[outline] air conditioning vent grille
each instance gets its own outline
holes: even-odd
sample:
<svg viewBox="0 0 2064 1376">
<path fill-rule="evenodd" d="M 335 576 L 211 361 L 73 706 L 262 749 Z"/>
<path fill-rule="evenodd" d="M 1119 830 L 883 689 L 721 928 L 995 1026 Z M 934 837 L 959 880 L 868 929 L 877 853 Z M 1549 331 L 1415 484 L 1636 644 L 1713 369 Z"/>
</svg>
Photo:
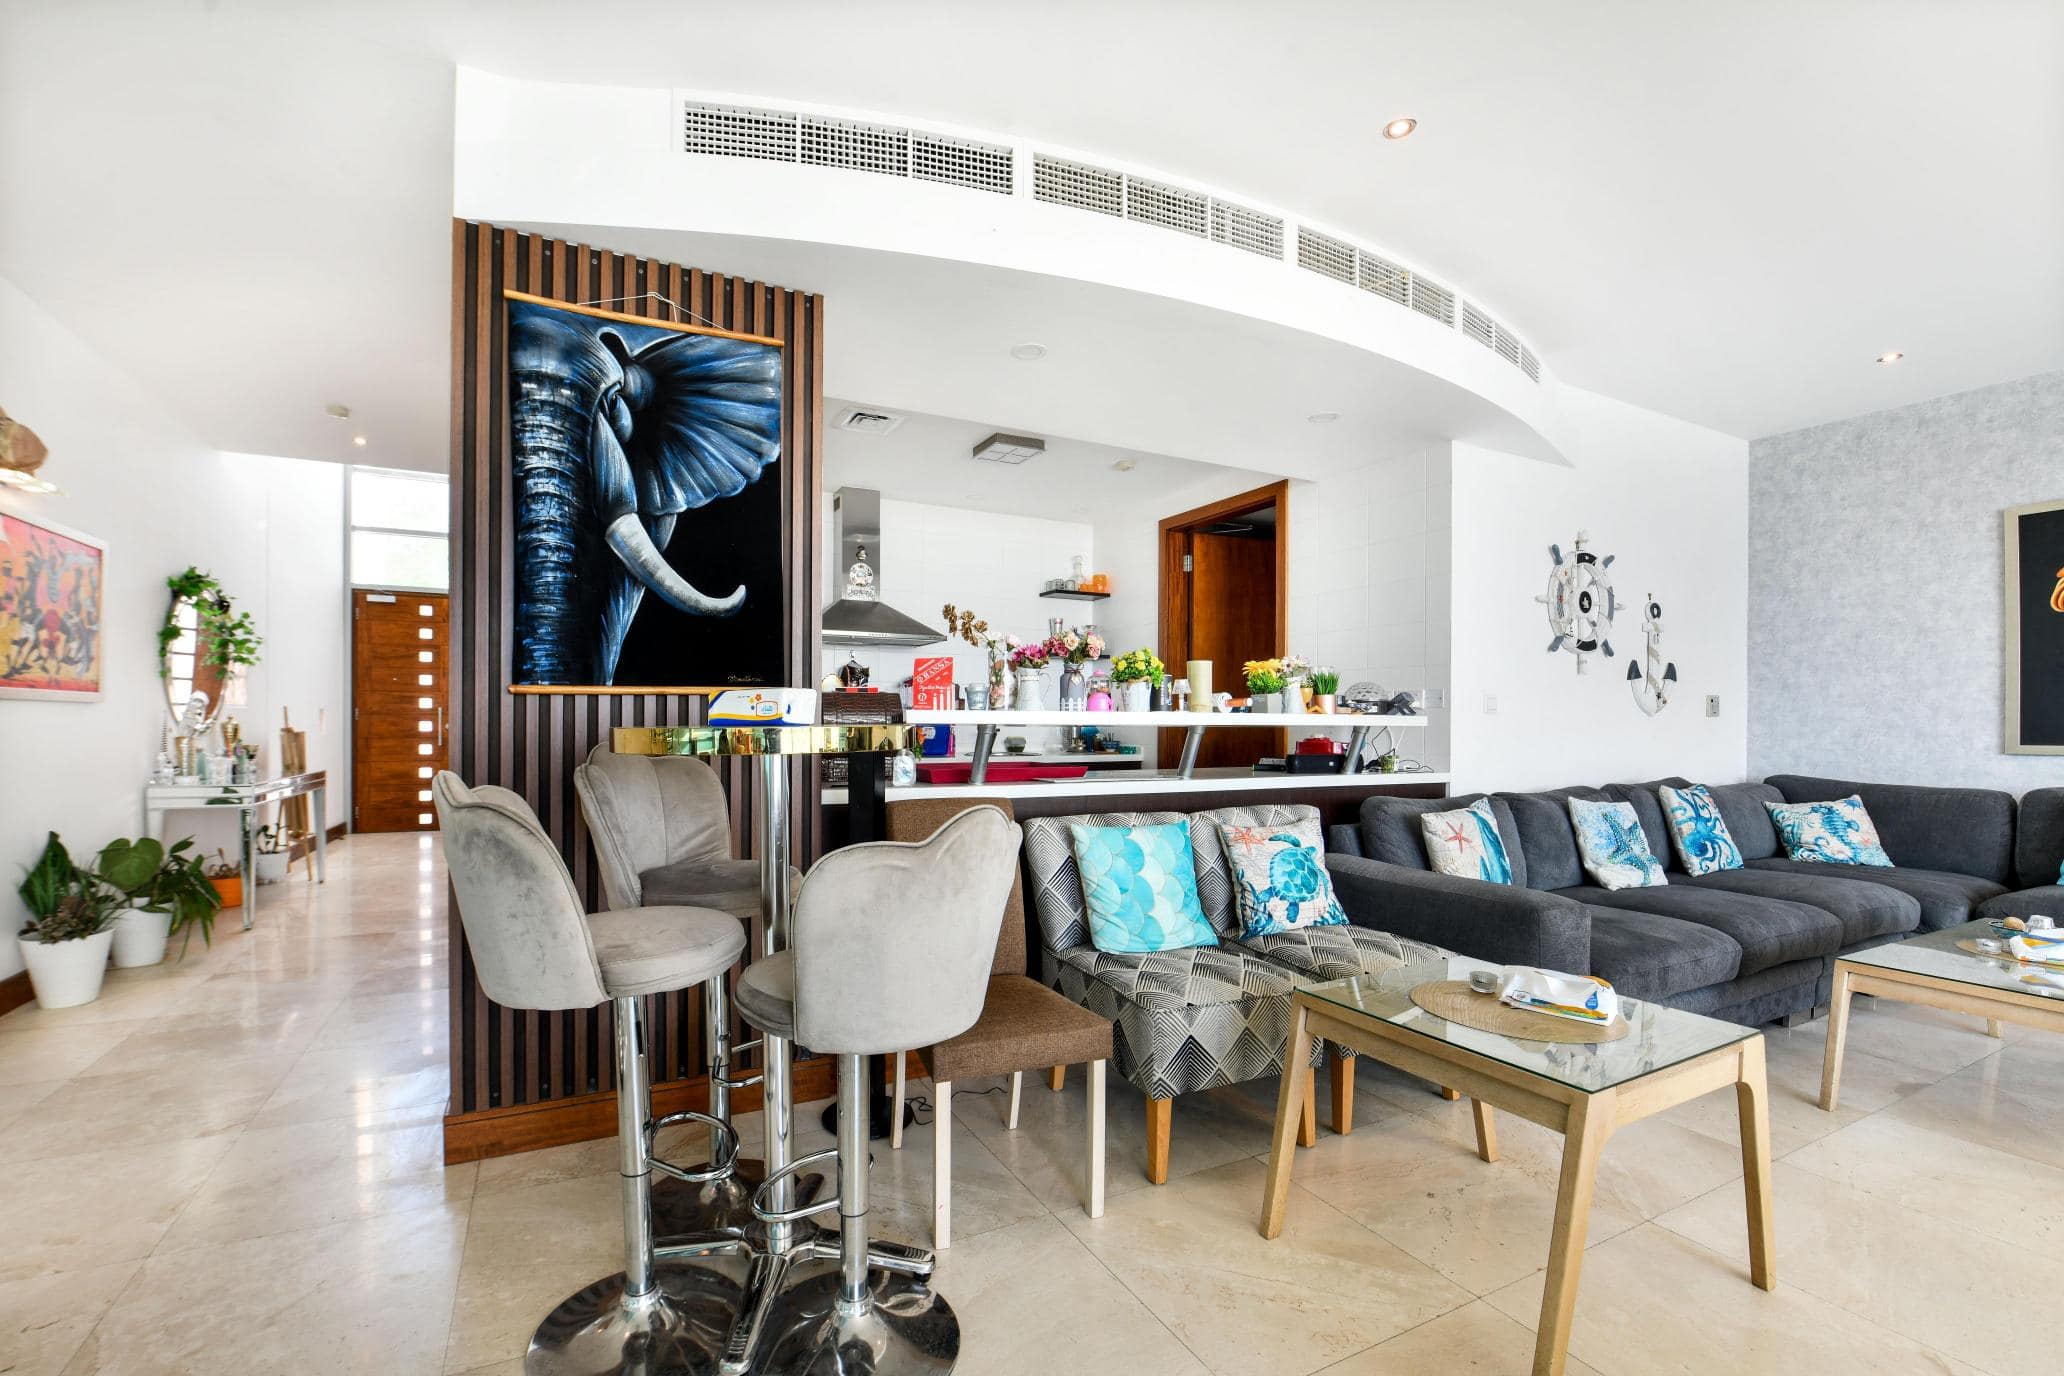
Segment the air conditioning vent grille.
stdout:
<svg viewBox="0 0 2064 1376">
<path fill-rule="evenodd" d="M 1520 367 L 1531 380 L 1538 382 L 1540 375 L 1539 361 L 1531 350 L 1522 345 L 1520 349 Z"/>
<path fill-rule="evenodd" d="M 1232 203 L 1214 200 L 1211 204 L 1211 239 L 1258 255 L 1280 260 L 1283 255 L 1283 219 Z"/>
<path fill-rule="evenodd" d="M 1125 212 L 1125 189 L 1122 175 L 1112 171 L 1042 155 L 1035 155 L 1034 168 L 1035 198 L 1044 202 L 1072 207 L 1114 217 L 1123 217 Z"/>
<path fill-rule="evenodd" d="M 1209 199 L 1199 193 L 1136 177 L 1125 177 L 1126 218 L 1171 229 L 1200 238 L 1209 237 Z"/>
<path fill-rule="evenodd" d="M 838 167 L 845 169 L 894 176 L 909 175 L 909 130 L 805 115 L 800 122 L 800 161 L 805 164 Z"/>
<path fill-rule="evenodd" d="M 797 116 L 791 113 L 720 106 L 690 104 L 684 107 L 684 149 L 691 153 L 792 162 L 797 160 Z"/>
<path fill-rule="evenodd" d="M 910 175 L 915 179 L 939 182 L 1002 195 L 1012 195 L 1014 188 L 1013 151 L 1007 147 L 950 138 L 921 131 L 910 131 Z"/>
<path fill-rule="evenodd" d="M 1492 319 L 1473 304 L 1465 301 L 1462 309 L 1461 328 L 1465 335 L 1486 347 L 1495 347 L 1496 328 Z"/>
<path fill-rule="evenodd" d="M 1356 251 L 1351 245 L 1300 226 L 1297 235 L 1298 263 L 1301 267 L 1350 285 L 1356 282 Z"/>
<path fill-rule="evenodd" d="M 1452 292 L 1423 277 L 1414 275 L 1411 280 L 1411 297 L 1410 304 L 1412 308 L 1439 321 L 1443 324 L 1452 327 L 1455 321 L 1455 298 Z"/>
<path fill-rule="evenodd" d="M 1363 289 L 1400 305 L 1409 305 L 1411 286 L 1411 273 L 1373 254 L 1357 250 L 1357 284 Z"/>
</svg>

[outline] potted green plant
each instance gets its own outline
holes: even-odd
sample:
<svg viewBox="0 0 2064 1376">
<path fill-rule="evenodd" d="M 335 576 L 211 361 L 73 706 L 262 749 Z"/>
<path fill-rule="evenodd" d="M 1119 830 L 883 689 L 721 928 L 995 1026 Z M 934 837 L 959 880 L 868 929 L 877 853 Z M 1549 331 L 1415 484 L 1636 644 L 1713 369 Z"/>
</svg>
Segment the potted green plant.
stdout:
<svg viewBox="0 0 2064 1376">
<path fill-rule="evenodd" d="M 1251 710 L 1262 713 L 1282 712 L 1282 696 L 1286 683 L 1280 658 L 1258 661 L 1249 661 L 1242 666 L 1251 701 Z"/>
<path fill-rule="evenodd" d="M 37 863 L 27 871 L 18 891 L 31 916 L 17 940 L 38 1002 L 45 1008 L 64 1008 L 93 1002 L 100 992 L 113 935 L 111 925 L 114 915 L 104 884 L 91 872 L 77 867 L 56 833 L 51 831 Z"/>
<path fill-rule="evenodd" d="M 169 935 L 176 934 L 182 937 L 180 959 L 184 958 L 193 933 L 198 928 L 206 945 L 212 945 L 212 925 L 217 912 L 222 905 L 216 885 L 208 878 L 201 857 L 190 853 L 195 842 L 189 836 L 174 844 L 167 853 L 151 889 L 152 904 L 170 913 Z"/>
<path fill-rule="evenodd" d="M 219 906 L 240 906 L 243 902 L 243 885 L 241 869 L 238 863 L 229 860 L 223 850 L 218 848 L 214 859 L 204 862 L 204 876 L 217 896 Z"/>
<path fill-rule="evenodd" d="M 1120 693 L 1119 710 L 1142 712 L 1150 710 L 1150 697 L 1153 686 L 1162 682 L 1165 672 L 1164 663 L 1149 649 L 1141 648 L 1117 656 L 1113 661 L 1111 676 Z"/>
<path fill-rule="evenodd" d="M 1333 714 L 1336 710 L 1339 676 L 1337 670 L 1322 665 L 1311 672 L 1310 679 L 1318 713 Z"/>
<path fill-rule="evenodd" d="M 174 844 L 169 851 L 154 838 L 115 841 L 104 847 L 96 863 L 96 875 L 121 907 L 113 922 L 113 962 L 118 969 L 157 964 L 163 960 L 172 932 L 185 929 L 189 941 L 193 924 L 201 925 L 205 940 L 211 941 L 213 916 L 219 904 L 214 887 L 207 881 L 199 858 L 190 854 L 195 842 L 189 836 Z"/>
</svg>

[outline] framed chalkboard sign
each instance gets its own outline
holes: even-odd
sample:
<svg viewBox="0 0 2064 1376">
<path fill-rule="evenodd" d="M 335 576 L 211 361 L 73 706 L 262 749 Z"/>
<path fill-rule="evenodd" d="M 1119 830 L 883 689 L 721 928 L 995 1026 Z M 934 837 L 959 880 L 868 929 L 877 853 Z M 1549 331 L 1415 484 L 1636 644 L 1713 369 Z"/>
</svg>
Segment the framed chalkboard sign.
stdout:
<svg viewBox="0 0 2064 1376">
<path fill-rule="evenodd" d="M 2064 755 L 2064 500 L 2010 508 L 2005 514 L 2006 753 Z"/>
</svg>

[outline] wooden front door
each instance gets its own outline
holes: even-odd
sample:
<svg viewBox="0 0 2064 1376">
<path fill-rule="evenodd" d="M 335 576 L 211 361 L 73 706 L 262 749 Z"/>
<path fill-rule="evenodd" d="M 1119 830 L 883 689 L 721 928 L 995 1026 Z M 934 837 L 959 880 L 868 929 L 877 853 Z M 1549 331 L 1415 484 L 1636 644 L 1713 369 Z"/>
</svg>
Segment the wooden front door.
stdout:
<svg viewBox="0 0 2064 1376">
<path fill-rule="evenodd" d="M 353 593 L 353 831 L 381 832 L 435 829 L 435 817 L 430 792 L 432 776 L 447 763 L 448 595 L 358 590 Z"/>
<path fill-rule="evenodd" d="M 1190 629 L 1188 658 L 1213 661 L 1214 690 L 1245 696 L 1243 664 L 1277 655 L 1275 617 L 1276 540 L 1195 532 L 1190 535 Z M 1281 754 L 1281 735 L 1276 731 L 1246 729 L 1208 730 L 1200 747 L 1198 767 L 1248 766 L 1268 754 Z"/>
</svg>

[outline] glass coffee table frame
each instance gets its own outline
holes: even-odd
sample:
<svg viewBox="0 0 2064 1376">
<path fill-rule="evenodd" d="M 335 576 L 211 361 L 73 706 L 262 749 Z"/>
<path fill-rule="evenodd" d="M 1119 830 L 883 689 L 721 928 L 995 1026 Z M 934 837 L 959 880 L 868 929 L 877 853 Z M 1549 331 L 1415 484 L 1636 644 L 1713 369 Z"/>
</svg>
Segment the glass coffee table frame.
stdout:
<svg viewBox="0 0 2064 1376">
<path fill-rule="evenodd" d="M 1408 991 L 1427 980 L 1465 978 L 1471 970 L 1498 968 L 1447 954 L 1380 975 L 1305 985 L 1295 991 L 1259 1229 L 1266 1239 L 1281 1235 L 1288 1201 L 1299 1113 L 1311 1085 L 1310 1038 L 1320 1037 L 1471 1098 L 1480 1159 L 1497 1161 L 1494 1109 L 1502 1109 L 1562 1134 L 1565 1140 L 1532 1373 L 1559 1376 L 1565 1364 L 1600 1154 L 1614 1130 L 1719 1089 L 1734 1087 L 1738 1105 L 1752 1282 L 1763 1290 L 1775 1289 L 1775 1252 L 1764 1041 L 1755 1030 L 1631 999 L 1621 1003 L 1632 1026 L 1625 1039 L 1594 1045 L 1549 1044 L 1463 1027 L 1412 1005 Z"/>
<path fill-rule="evenodd" d="M 1994 957 L 1958 950 L 1957 940 L 1997 935 L 1989 922 L 1980 920 L 1841 956 L 1835 966 L 1824 1056 L 1820 1107 L 1828 1112 L 1837 1108 L 1851 997 L 1862 993 L 1985 1018 L 1991 1036 L 2001 1036 L 1999 1023 L 2010 1022 L 2064 1033 L 2064 988 L 2049 988 L 2028 979 L 2044 972 L 2009 957 Z"/>
</svg>

